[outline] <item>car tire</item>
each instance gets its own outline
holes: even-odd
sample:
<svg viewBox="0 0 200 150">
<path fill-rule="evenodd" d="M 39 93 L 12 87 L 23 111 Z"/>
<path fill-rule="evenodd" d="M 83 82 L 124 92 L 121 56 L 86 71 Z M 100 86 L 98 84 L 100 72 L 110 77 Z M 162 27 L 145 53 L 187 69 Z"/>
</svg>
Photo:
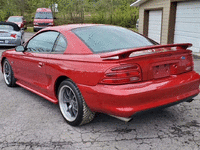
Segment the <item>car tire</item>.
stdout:
<svg viewBox="0 0 200 150">
<path fill-rule="evenodd" d="M 3 74 L 4 80 L 7 86 L 12 87 L 16 86 L 15 81 L 16 83 L 16 79 L 14 78 L 14 74 L 11 66 L 8 60 L 6 58 L 3 63 Z"/>
<path fill-rule="evenodd" d="M 38 32 L 37 31 L 34 27 L 34 32 Z"/>
<path fill-rule="evenodd" d="M 95 113 L 91 111 L 85 102 L 83 98 L 81 93 L 76 85 L 72 80 L 68 79 L 66 80 L 64 80 L 60 85 L 58 89 L 58 98 L 60 110 L 63 116 L 67 123 L 73 126 L 77 126 L 82 125 L 88 123 L 94 119 Z"/>
</svg>

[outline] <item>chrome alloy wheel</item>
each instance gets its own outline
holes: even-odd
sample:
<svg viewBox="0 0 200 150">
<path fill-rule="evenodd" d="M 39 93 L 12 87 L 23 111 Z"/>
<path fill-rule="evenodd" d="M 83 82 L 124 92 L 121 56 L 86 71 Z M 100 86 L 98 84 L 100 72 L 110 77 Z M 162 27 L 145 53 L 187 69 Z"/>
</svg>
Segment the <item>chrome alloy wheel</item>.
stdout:
<svg viewBox="0 0 200 150">
<path fill-rule="evenodd" d="M 3 71 L 4 79 L 7 85 L 11 84 L 12 76 L 12 72 L 10 64 L 9 65 L 8 61 L 5 61 L 3 65 Z"/>
<path fill-rule="evenodd" d="M 71 122 L 75 120 L 77 118 L 78 112 L 78 103 L 77 98 L 74 92 L 68 85 L 65 85 L 61 87 L 59 94 L 59 98 L 60 102 L 59 103 L 61 111 L 63 115 L 67 120 Z"/>
</svg>

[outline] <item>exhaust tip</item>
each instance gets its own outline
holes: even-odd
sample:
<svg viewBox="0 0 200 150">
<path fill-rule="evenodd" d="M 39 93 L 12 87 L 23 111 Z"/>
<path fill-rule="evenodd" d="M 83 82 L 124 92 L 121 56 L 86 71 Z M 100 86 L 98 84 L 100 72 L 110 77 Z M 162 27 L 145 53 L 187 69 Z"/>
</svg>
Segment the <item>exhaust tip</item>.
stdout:
<svg viewBox="0 0 200 150">
<path fill-rule="evenodd" d="M 191 99 L 186 101 L 187 102 L 189 102 L 189 103 L 193 101 L 195 99 Z"/>
<path fill-rule="evenodd" d="M 131 118 L 120 117 L 118 116 L 110 115 L 110 116 L 118 119 L 123 121 L 128 122 L 133 119 Z"/>
</svg>

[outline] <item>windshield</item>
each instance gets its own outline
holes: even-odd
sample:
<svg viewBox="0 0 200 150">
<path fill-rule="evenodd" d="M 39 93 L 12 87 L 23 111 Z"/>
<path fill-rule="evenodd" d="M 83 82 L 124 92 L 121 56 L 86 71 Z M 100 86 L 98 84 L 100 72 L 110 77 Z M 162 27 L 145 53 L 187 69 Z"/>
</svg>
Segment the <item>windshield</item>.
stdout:
<svg viewBox="0 0 200 150">
<path fill-rule="evenodd" d="M 95 53 L 99 53 L 113 51 L 125 49 L 135 48 L 139 47 L 143 47 L 153 45 L 155 44 L 150 40 L 141 35 L 134 32 L 130 30 L 120 27 L 115 26 L 111 26 L 101 25 L 103 26 L 98 26 L 86 27 L 74 29 L 71 31 L 73 32 Z"/>
<path fill-rule="evenodd" d="M 35 17 L 35 19 L 53 19 L 52 12 L 36 12 Z"/>
<path fill-rule="evenodd" d="M 0 30 L 13 30 L 13 27 L 9 25 L 0 25 Z"/>
<path fill-rule="evenodd" d="M 9 17 L 8 20 L 10 22 L 22 22 L 22 18 L 20 17 Z"/>
</svg>

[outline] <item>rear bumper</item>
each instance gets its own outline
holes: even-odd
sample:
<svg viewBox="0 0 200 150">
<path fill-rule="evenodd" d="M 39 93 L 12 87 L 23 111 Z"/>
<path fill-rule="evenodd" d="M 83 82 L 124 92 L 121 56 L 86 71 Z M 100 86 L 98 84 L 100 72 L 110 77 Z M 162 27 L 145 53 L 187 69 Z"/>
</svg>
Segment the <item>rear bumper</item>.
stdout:
<svg viewBox="0 0 200 150">
<path fill-rule="evenodd" d="M 79 85 L 78 86 L 87 104 L 92 111 L 101 112 L 117 116 L 124 117 L 130 117 L 138 112 L 143 111 L 150 109 L 164 106 L 169 105 L 174 103 L 174 104 L 190 99 L 190 97 L 197 95 L 199 92 L 200 76 L 196 72 L 192 71 L 190 72 L 178 75 L 174 75 L 168 78 L 164 78 L 151 81 L 137 83 L 133 84 L 119 85 L 103 85 L 99 84 L 95 86 L 91 86 Z"/>
<path fill-rule="evenodd" d="M 18 39 L 19 38 L 15 39 L 11 38 L 12 39 L 6 38 L 2 38 L 1 40 L 0 38 L 1 43 L 0 41 L 0 46 L 17 46 L 21 45 L 21 39 L 20 38 Z"/>
</svg>

